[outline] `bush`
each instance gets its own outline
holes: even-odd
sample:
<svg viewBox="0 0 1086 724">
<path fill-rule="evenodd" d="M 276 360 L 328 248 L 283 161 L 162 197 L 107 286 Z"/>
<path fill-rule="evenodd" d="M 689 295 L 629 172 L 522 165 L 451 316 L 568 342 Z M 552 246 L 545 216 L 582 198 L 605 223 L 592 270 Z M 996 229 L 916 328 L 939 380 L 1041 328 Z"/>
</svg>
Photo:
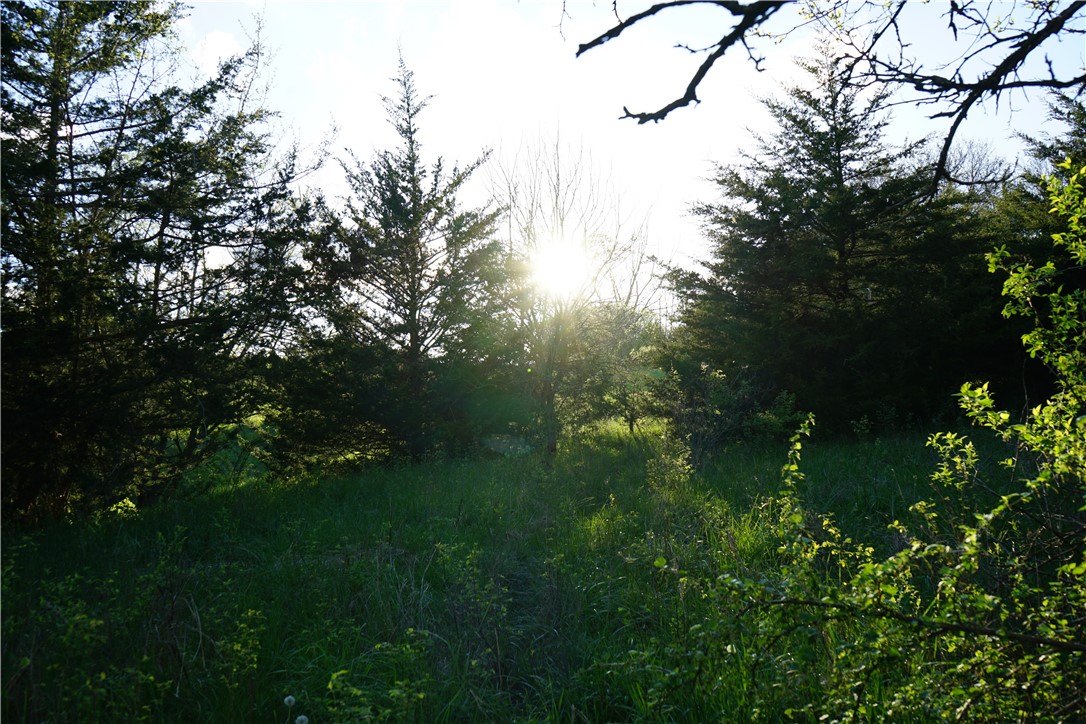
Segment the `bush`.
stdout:
<svg viewBox="0 0 1086 724">
<path fill-rule="evenodd" d="M 780 574 L 751 580 L 722 576 L 716 591 L 729 610 L 743 610 L 748 631 L 755 631 L 750 664 L 769 683 L 757 695 L 790 714 L 838 721 L 954 719 L 1040 721 L 1066 721 L 1086 710 L 1086 434 L 1086 290 L 1067 280 L 1085 262 L 1083 169 L 1065 182 L 1049 182 L 1052 211 L 1065 222 L 1065 231 L 1053 237 L 1067 264 L 1009 266 L 1005 248 L 989 255 L 991 270 L 1007 271 L 1005 315 L 1031 315 L 1037 326 L 1023 338 L 1028 350 L 1058 375 L 1058 391 L 1019 423 L 997 409 L 986 385 L 963 385 L 959 403 L 974 424 L 999 434 L 1015 453 L 1001 463 L 1009 473 L 1003 483 L 985 472 L 973 443 L 958 433 L 938 433 L 928 441 L 942 459 L 931 479 L 942 501 L 915 503 L 910 521 L 893 523 L 901 550 L 882 560 L 870 548 L 842 536 L 831 518 L 814 515 L 801 504 L 800 435 L 795 436 L 780 500 Z M 821 693 L 811 701 L 781 699 L 781 687 Z M 798 652 L 823 653 L 805 666 L 792 665 Z"/>
</svg>

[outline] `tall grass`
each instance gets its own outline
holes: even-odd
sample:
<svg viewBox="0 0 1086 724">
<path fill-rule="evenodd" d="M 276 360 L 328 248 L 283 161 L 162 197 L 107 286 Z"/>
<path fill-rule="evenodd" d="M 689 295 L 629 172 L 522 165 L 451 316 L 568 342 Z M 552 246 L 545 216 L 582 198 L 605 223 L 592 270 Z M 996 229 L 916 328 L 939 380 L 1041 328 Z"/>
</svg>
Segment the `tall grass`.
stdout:
<svg viewBox="0 0 1086 724">
<path fill-rule="evenodd" d="M 784 447 L 765 445 L 732 449 L 699 475 L 685 466 L 683 452 L 655 429 L 631 437 L 618 426 L 604 426 L 579 436 L 550 464 L 535 456 L 386 467 L 334 479 L 232 479 L 206 496 L 140 511 L 122 508 L 91 522 L 60 524 L 33 532 L 5 533 L 3 552 L 3 721 L 291 721 L 301 713 L 313 721 L 510 721 L 743 720 L 781 717 L 818 679 L 814 675 L 769 697 L 754 691 L 791 669 L 833 666 L 819 640 L 798 640 L 794 661 L 764 662 L 745 651 L 756 640 L 757 622 L 727 627 L 721 588 L 728 576 L 772 574 L 778 556 L 772 495 L 779 489 Z M 892 441 L 816 446 L 805 460 L 810 498 L 832 507 L 843 524 L 880 535 L 930 470 L 922 442 Z"/>
</svg>

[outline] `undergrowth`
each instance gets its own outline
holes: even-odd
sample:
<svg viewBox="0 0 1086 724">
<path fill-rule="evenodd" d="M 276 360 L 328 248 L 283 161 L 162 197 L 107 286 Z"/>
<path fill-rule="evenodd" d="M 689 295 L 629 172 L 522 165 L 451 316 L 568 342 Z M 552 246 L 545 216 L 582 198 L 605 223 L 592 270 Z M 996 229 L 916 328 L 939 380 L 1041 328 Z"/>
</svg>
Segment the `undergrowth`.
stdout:
<svg viewBox="0 0 1086 724">
<path fill-rule="evenodd" d="M 771 575 L 781 565 L 778 530 L 781 450 L 770 445 L 726 454 L 702 474 L 688 468 L 685 449 L 667 440 L 659 427 L 631 436 L 618 424 L 589 430 L 563 449 L 551 467 L 532 456 L 374 468 L 352 477 L 276 479 L 257 469 L 246 480 L 233 472 L 205 497 L 173 500 L 145 510 L 122 506 L 94 521 L 4 534 L 3 715 L 5 720 L 258 721 L 305 715 L 312 721 L 558 721 L 747 719 L 778 716 L 819 685 L 815 675 L 802 687 L 789 680 L 791 670 L 820 671 L 833 665 L 824 642 L 793 634 L 792 660 L 761 661 L 758 620 L 727 627 L 732 606 L 720 581 Z M 876 512 L 882 487 L 913 486 L 903 461 L 925 455 L 920 445 L 895 440 L 825 447 L 814 459 L 810 480 L 835 491 L 831 501 L 850 516 L 880 519 L 894 510 Z"/>
<path fill-rule="evenodd" d="M 350 477 L 275 479 L 262 469 L 226 476 L 207 496 L 169 501 L 144 510 L 122 505 L 95 520 L 5 534 L 3 553 L 3 717 L 5 721 L 293 721 L 303 715 L 310 722 L 395 721 L 683 721 L 880 720 L 897 711 L 906 720 L 938 719 L 940 710 L 904 706 L 901 693 L 945 664 L 944 638 L 929 636 L 917 647 L 915 624 L 879 612 L 913 610 L 938 590 L 938 569 L 905 575 L 893 565 L 915 542 L 901 521 L 962 513 L 952 497 L 908 509 L 930 485 L 936 453 L 912 438 L 828 441 L 788 448 L 766 443 L 729 448 L 699 471 L 689 467 L 689 451 L 656 428 L 632 436 L 616 423 L 583 432 L 548 465 L 534 456 L 376 467 Z M 999 470 L 975 452 L 974 469 Z M 1005 448 L 992 439 L 986 458 Z"/>
</svg>

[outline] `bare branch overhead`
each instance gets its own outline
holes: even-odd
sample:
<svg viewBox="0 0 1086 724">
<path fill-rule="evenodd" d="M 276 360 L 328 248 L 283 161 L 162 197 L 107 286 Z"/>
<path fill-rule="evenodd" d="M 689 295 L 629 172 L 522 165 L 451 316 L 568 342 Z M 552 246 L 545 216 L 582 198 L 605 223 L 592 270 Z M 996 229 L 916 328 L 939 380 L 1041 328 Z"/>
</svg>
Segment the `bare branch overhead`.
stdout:
<svg viewBox="0 0 1086 724">
<path fill-rule="evenodd" d="M 746 40 L 747 35 L 788 3 L 781 1 L 752 2 L 748 4 L 723 0 L 671 0 L 651 7 L 624 20 L 593 40 L 579 46 L 577 56 L 618 37 L 624 30 L 666 9 L 692 5 L 710 5 L 724 8 L 737 18 L 735 26 L 717 43 L 707 48 L 712 51 L 699 67 L 689 82 L 685 94 L 654 112 L 632 112 L 625 106 L 623 118 L 634 118 L 639 124 L 662 121 L 672 111 L 699 101 L 696 94 L 698 87 L 716 61 L 735 45 L 739 44 L 743 46 L 752 62 L 759 68 L 762 59 L 755 55 Z"/>
<path fill-rule="evenodd" d="M 750 44 L 756 37 L 782 38 L 812 26 L 829 37 L 841 48 L 843 65 L 855 83 L 905 88 L 913 93 L 909 103 L 937 106 L 930 117 L 950 119 L 937 165 L 936 179 L 949 179 L 947 165 L 954 138 L 972 108 L 986 99 L 1000 100 L 1004 92 L 1034 88 L 1075 89 L 1076 94 L 1086 89 L 1086 72 L 1081 63 L 1059 68 L 1049 53 L 1055 39 L 1086 35 L 1085 0 L 1063 3 L 1012 2 L 999 4 L 969 0 L 951 0 L 940 18 L 962 52 L 952 62 L 941 65 L 916 55 L 916 24 L 905 23 L 905 16 L 932 9 L 902 0 L 886 3 L 873 0 L 812 0 L 801 3 L 775 2 L 738 2 L 727 0 L 673 0 L 657 3 L 622 20 L 615 2 L 617 24 L 578 48 L 577 56 L 616 39 L 632 26 L 649 20 L 666 11 L 691 6 L 711 6 L 728 10 L 734 22 L 717 42 L 699 50 L 677 38 L 676 47 L 707 54 L 678 97 L 654 111 L 636 112 L 624 107 L 623 117 L 642 123 L 661 121 L 676 109 L 701 102 L 696 91 L 716 63 L 734 48 L 740 47 L 760 71 L 763 59 Z M 795 9 L 788 23 L 770 33 L 765 24 L 785 9 Z M 1029 61 L 1043 57 L 1043 62 L 1035 65 Z"/>
</svg>

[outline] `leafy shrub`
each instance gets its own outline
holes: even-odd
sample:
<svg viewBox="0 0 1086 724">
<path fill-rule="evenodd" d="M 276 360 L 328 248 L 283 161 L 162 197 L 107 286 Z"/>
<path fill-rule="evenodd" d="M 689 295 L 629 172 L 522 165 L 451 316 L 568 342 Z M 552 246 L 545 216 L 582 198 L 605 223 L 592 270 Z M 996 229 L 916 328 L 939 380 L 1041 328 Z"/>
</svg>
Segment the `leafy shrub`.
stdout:
<svg viewBox="0 0 1086 724">
<path fill-rule="evenodd" d="M 1067 225 L 1053 240 L 1068 251 L 1068 265 L 1009 266 L 1005 248 L 989 256 L 991 269 L 1007 271 L 1005 315 L 1032 315 L 1037 326 L 1023 338 L 1028 350 L 1058 374 L 1058 391 L 1018 424 L 996 406 L 986 386 L 963 385 L 959 398 L 963 409 L 975 424 L 998 434 L 1017 451 L 1002 463 L 1010 472 L 1009 491 L 984 473 L 972 442 L 957 433 L 941 433 L 929 439 L 942 460 L 932 478 L 945 503 L 923 501 L 913 506 L 911 523 L 892 524 L 903 543 L 899 552 L 879 561 L 869 548 L 843 537 L 829 517 L 812 515 L 801 503 L 800 434 L 794 439 L 780 504 L 781 575 L 751 581 L 722 576 L 716 594 L 756 620 L 750 666 L 767 681 L 757 696 L 783 707 L 786 714 L 843 721 L 952 719 L 1066 721 L 1086 709 L 1086 450 L 1086 289 L 1068 282 L 1068 274 L 1086 264 L 1084 168 L 1066 183 L 1049 182 L 1052 209 Z M 814 699 L 789 703 L 779 687 L 786 683 L 794 691 L 819 691 Z M 794 652 L 819 652 L 814 665 L 791 666 Z"/>
</svg>

